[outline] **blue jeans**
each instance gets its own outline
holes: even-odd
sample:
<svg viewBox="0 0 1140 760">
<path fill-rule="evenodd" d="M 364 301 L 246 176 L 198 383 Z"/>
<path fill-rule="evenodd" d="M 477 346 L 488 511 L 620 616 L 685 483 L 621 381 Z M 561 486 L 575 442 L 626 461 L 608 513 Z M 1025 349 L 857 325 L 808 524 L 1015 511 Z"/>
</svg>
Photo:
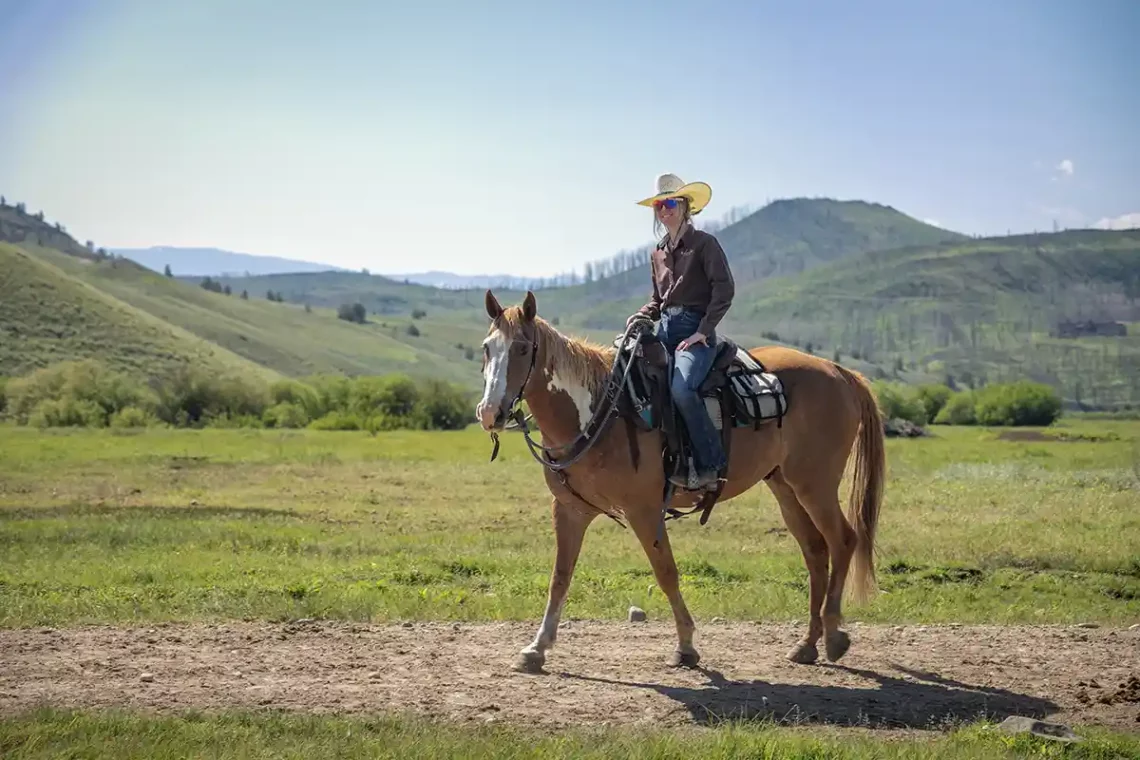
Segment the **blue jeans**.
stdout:
<svg viewBox="0 0 1140 760">
<path fill-rule="evenodd" d="M 709 416 L 703 399 L 697 392 L 711 368 L 716 352 L 715 334 L 707 336 L 707 344 L 699 344 L 682 351 L 676 350 L 678 344 L 696 332 L 702 317 L 701 313 L 687 309 L 675 314 L 662 313 L 658 335 L 674 358 L 674 366 L 671 381 L 671 393 L 691 438 L 695 463 L 698 471 L 719 470 L 726 464 L 720 437 Z"/>
</svg>

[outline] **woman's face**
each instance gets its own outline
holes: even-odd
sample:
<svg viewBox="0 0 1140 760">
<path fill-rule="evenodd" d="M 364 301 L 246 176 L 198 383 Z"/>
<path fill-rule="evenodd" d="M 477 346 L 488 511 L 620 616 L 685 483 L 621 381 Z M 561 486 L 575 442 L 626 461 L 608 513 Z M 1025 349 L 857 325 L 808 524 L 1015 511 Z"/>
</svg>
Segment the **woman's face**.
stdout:
<svg viewBox="0 0 1140 760">
<path fill-rule="evenodd" d="M 680 222 L 683 209 L 683 200 L 678 198 L 669 198 L 654 202 L 654 208 L 658 220 L 668 228 L 673 228 Z"/>
</svg>

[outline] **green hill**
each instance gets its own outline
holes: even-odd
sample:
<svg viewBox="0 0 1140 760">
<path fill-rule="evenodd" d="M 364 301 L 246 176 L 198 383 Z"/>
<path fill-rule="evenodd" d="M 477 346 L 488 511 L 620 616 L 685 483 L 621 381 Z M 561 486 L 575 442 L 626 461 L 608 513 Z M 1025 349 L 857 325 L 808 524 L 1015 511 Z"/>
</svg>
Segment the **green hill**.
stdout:
<svg viewBox="0 0 1140 760">
<path fill-rule="evenodd" d="M 947 376 L 962 384 L 1030 377 L 1059 387 L 1068 401 L 1107 408 L 1140 403 L 1140 309 L 1140 230 L 1115 232 L 1086 230 L 977 240 L 875 252 L 823 266 L 801 275 L 762 281 L 742 289 L 735 304 L 732 324 L 759 324 L 783 337 L 866 358 L 887 366 L 902 364 L 941 380 Z"/>
<path fill-rule="evenodd" d="M 269 376 L 276 374 L 221 347 L 145 313 L 76 278 L 48 262 L 13 245 L 0 243 L 0 375 L 15 376 L 64 360 L 96 358 L 114 368 L 138 376 L 163 375 L 182 367 L 193 365 L 221 372 L 253 373 Z M 92 260 L 75 258 L 76 266 L 93 266 Z"/>
</svg>

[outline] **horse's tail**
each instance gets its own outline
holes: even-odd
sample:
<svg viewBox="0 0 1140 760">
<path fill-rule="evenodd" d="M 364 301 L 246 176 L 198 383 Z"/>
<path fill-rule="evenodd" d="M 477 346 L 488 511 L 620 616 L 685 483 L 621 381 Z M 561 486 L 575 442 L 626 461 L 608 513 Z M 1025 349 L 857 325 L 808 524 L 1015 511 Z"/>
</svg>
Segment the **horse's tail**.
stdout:
<svg viewBox="0 0 1140 760">
<path fill-rule="evenodd" d="M 860 408 L 860 431 L 858 436 L 853 479 L 849 496 L 848 516 L 856 532 L 857 542 L 851 573 L 854 600 L 861 601 L 870 598 L 876 591 L 874 560 L 874 545 L 885 477 L 885 452 L 883 423 L 877 398 L 867 379 L 856 371 L 840 367 L 840 371 L 855 392 Z"/>
</svg>

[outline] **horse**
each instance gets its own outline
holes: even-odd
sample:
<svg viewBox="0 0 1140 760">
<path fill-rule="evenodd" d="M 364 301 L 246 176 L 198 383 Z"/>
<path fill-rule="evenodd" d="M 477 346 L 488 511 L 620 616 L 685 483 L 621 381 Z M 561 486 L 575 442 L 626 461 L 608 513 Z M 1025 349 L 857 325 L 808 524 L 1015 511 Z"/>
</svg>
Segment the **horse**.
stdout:
<svg viewBox="0 0 1140 760">
<path fill-rule="evenodd" d="M 490 289 L 485 292 L 485 308 L 491 321 L 482 348 L 483 394 L 475 409 L 477 422 L 496 441 L 510 418 L 526 425 L 517 405 L 524 400 L 541 434 L 544 454 L 594 436 L 576 460 L 551 466 L 558 458 L 540 459 L 552 498 L 552 518 L 556 550 L 543 617 L 533 640 L 520 651 L 515 669 L 542 673 L 548 650 L 555 644 L 561 613 L 589 524 L 600 514 L 627 521 L 650 562 L 658 586 L 669 601 L 676 626 L 677 646 L 666 664 L 670 667 L 696 668 L 701 656 L 692 642 L 696 627 L 679 588 L 679 575 L 663 523 L 663 509 L 692 504 L 692 492 L 668 492 L 664 467 L 636 463 L 632 443 L 642 451 L 662 451 L 661 432 L 613 424 L 589 434 L 588 428 L 602 402 L 618 350 L 564 335 L 537 314 L 536 297 L 529 290 L 521 304 L 503 308 Z M 879 403 L 865 376 L 849 368 L 794 349 L 770 346 L 747 349 L 749 354 L 780 379 L 790 402 L 779 424 L 734 427 L 728 451 L 728 466 L 719 499 L 728 500 L 764 481 L 777 501 L 785 524 L 800 546 L 810 582 L 808 630 L 785 655 L 792 663 L 811 664 L 819 659 L 817 644 L 822 636 L 828 661 L 836 662 L 848 651 L 852 640 L 843 628 L 842 599 L 845 590 L 856 601 L 868 600 L 877 591 L 874 561 L 876 531 L 883 493 L 885 462 L 884 432 Z M 839 487 L 853 448 L 855 461 L 846 519 L 839 502 Z"/>
</svg>

